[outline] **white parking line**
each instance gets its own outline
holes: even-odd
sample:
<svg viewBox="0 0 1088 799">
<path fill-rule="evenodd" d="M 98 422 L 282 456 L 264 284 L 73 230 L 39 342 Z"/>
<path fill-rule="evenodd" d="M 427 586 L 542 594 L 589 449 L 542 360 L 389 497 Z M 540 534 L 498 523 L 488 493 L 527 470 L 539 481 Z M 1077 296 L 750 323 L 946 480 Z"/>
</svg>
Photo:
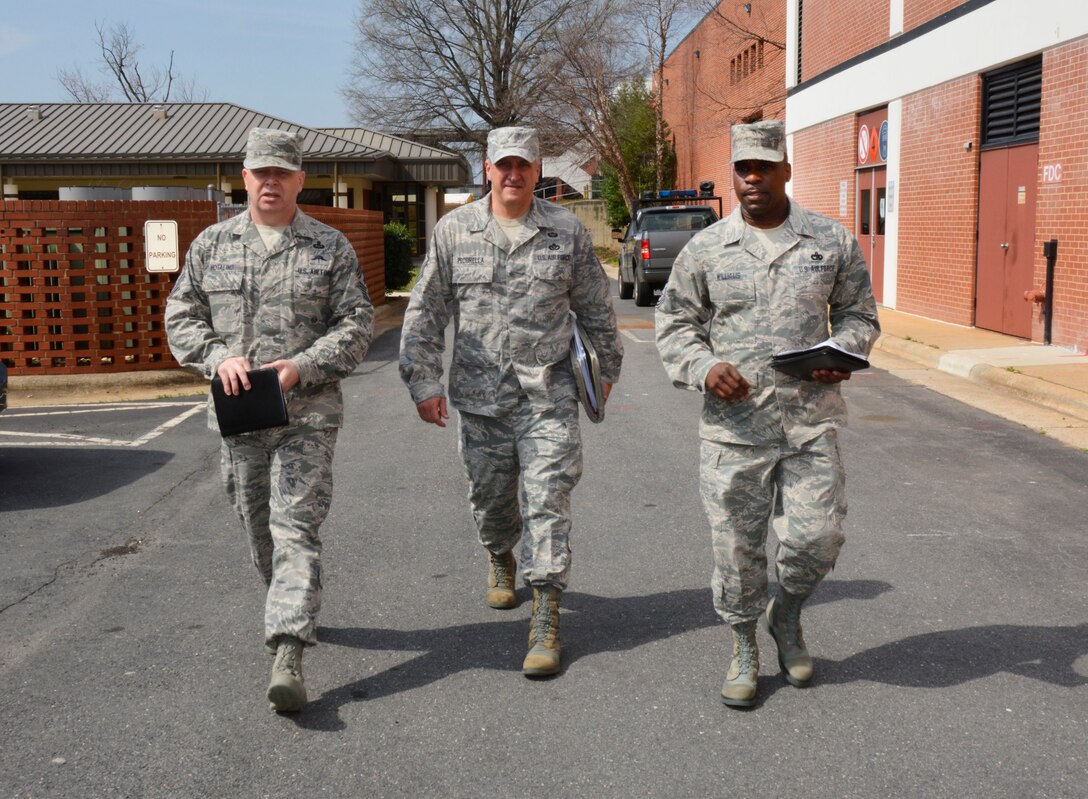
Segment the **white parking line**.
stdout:
<svg viewBox="0 0 1088 799">
<path fill-rule="evenodd" d="M 0 431 L 0 436 L 4 436 L 37 439 L 42 440 L 5 442 L 6 446 L 42 447 L 63 444 L 67 446 L 92 446 L 125 447 L 131 444 L 126 441 L 63 433 L 40 433 Z"/>
<path fill-rule="evenodd" d="M 2 417 L 6 420 L 16 418 L 31 418 L 35 417 L 109 412 L 120 410 L 173 407 L 191 407 L 194 403 L 190 401 L 183 402 L 134 402 L 86 405 L 48 406 L 50 410 L 20 412 L 9 409 Z M 201 402 L 201 406 L 205 403 Z"/>
<path fill-rule="evenodd" d="M 190 417 L 206 408 L 206 403 L 200 403 L 190 408 L 172 419 L 160 425 L 153 430 L 141 437 L 133 441 L 129 446 L 134 447 L 139 447 L 155 438 L 184 421 Z"/>
<path fill-rule="evenodd" d="M 635 333 L 628 329 L 623 328 L 619 331 L 622 335 L 634 342 L 642 344 L 649 343 L 654 343 L 653 331 L 647 331 L 651 337 L 647 339 L 639 338 Z"/>
<path fill-rule="evenodd" d="M 71 406 L 74 410 L 55 410 L 17 414 L 5 414 L 5 419 L 90 413 L 115 412 L 130 410 L 184 407 L 185 410 L 141 436 L 131 441 L 67 433 L 43 433 L 8 431 L 0 430 L 0 436 L 10 439 L 28 439 L 24 440 L 4 440 L 4 446 L 17 447 L 45 447 L 54 446 L 139 448 L 206 408 L 206 401 L 195 402 L 151 403 L 125 403 L 107 406 Z"/>
</svg>

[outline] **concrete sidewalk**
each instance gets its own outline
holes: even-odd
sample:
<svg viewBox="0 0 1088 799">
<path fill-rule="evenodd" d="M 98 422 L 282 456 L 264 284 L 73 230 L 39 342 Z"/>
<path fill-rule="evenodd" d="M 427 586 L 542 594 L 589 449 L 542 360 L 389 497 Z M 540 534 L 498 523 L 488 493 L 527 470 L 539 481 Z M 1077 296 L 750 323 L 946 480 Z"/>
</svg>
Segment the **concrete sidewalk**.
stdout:
<svg viewBox="0 0 1088 799">
<path fill-rule="evenodd" d="M 1047 346 L 985 330 L 939 322 L 881 307 L 879 314 L 883 332 L 876 345 L 876 353 L 886 352 L 937 370 L 1007 391 L 1022 399 L 1081 420 L 1088 420 L 1088 354 L 1054 346 Z"/>
<path fill-rule="evenodd" d="M 1088 354 L 1059 347 L 1043 345 L 989 331 L 940 322 L 881 307 L 879 313 L 882 329 L 871 360 L 880 369 L 880 353 L 887 353 L 931 369 L 967 379 L 982 386 L 994 388 L 1018 398 L 1083 421 L 1088 421 Z M 605 271 L 613 281 L 618 278 L 618 268 L 605 264 Z M 618 314 L 623 314 L 626 301 L 614 299 Z"/>
</svg>

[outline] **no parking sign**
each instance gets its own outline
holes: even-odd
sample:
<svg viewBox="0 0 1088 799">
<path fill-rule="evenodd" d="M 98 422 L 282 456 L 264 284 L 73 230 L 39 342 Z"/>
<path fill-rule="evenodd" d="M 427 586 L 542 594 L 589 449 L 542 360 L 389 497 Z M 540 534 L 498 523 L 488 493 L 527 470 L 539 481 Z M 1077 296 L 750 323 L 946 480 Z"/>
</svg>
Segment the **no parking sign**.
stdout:
<svg viewBox="0 0 1088 799">
<path fill-rule="evenodd" d="M 144 227 L 145 251 L 145 265 L 148 272 L 153 273 L 173 273 L 179 271 L 177 221 L 158 221 L 146 220 Z"/>
</svg>

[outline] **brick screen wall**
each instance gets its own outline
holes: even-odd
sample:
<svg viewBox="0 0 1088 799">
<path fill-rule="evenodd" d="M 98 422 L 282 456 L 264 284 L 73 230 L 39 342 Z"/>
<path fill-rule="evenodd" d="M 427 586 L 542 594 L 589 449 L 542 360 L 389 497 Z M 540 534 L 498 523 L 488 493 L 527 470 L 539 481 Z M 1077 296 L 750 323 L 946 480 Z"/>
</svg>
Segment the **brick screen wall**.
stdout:
<svg viewBox="0 0 1088 799">
<path fill-rule="evenodd" d="M 1088 40 L 1082 40 L 1044 52 L 1039 164 L 1039 181 L 1036 212 L 1035 289 L 1045 289 L 1046 261 L 1042 254 L 1042 243 L 1054 238 L 1059 240 L 1053 296 L 1052 343 L 1075 347 L 1080 353 L 1088 350 L 1088 150 L 1084 142 L 1084 132 L 1088 127 Z M 1042 307 L 1037 305 L 1033 318 L 1033 340 L 1043 340 Z M 1054 169 L 1048 170 L 1049 183 L 1044 175 L 1044 167 L 1061 166 L 1060 180 L 1054 182 Z"/>
<path fill-rule="evenodd" d="M 207 202 L 57 201 L 0 202 L 0 356 L 12 375 L 80 374 L 146 370 L 178 367 L 168 350 L 162 317 L 175 274 L 147 273 L 144 263 L 143 225 L 146 220 L 177 220 L 180 256 L 199 232 L 216 221 L 216 205 Z M 379 212 L 307 207 L 307 213 L 342 230 L 352 242 L 361 261 L 369 291 L 376 305 L 384 301 L 384 245 L 382 235 L 382 216 Z"/>
<path fill-rule="evenodd" d="M 897 309 L 950 323 L 973 325 L 974 313 L 979 174 L 978 137 L 980 110 L 980 78 L 971 75 L 904 98 L 900 177 L 897 206 L 899 228 Z M 968 151 L 962 145 L 969 140 L 977 145 Z"/>
<path fill-rule="evenodd" d="M 768 0 L 753 0 L 751 14 L 744 13 L 741 4 L 722 2 L 671 53 L 665 68 L 664 114 L 676 147 L 677 163 L 676 188 L 696 188 L 701 181 L 712 180 L 728 208 L 731 194 L 730 126 L 735 122 L 753 119 L 784 118 L 785 91 L 784 80 L 785 4 Z"/>
<path fill-rule="evenodd" d="M 353 245 L 362 270 L 372 303 L 377 307 L 385 302 L 385 277 L 383 215 L 380 211 L 364 211 L 318 206 L 302 206 L 305 213 L 343 233 Z"/>
<path fill-rule="evenodd" d="M 803 3 L 801 17 L 800 82 L 811 80 L 827 70 L 887 41 L 889 28 L 889 0 L 854 0 L 835 2 L 813 2 Z"/>
</svg>

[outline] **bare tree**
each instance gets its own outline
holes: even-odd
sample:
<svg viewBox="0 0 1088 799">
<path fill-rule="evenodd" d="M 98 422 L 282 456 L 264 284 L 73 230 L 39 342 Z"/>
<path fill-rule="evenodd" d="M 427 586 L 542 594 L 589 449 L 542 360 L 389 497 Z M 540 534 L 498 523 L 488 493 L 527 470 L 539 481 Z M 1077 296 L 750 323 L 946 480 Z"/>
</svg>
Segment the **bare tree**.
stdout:
<svg viewBox="0 0 1088 799">
<path fill-rule="evenodd" d="M 698 8 L 696 0 L 635 0 L 635 6 L 641 13 L 642 26 L 653 82 L 653 97 L 656 121 L 655 190 L 664 188 L 667 143 L 666 139 L 664 113 L 664 86 L 663 77 L 666 58 L 677 23 L 687 22 L 689 16 Z"/>
<path fill-rule="evenodd" d="M 483 144 L 490 128 L 518 124 L 534 125 L 544 133 L 549 129 L 548 84 L 554 77 L 556 32 L 570 11 L 587 0 L 361 0 L 356 23 L 356 48 L 344 94 L 356 121 L 406 135 L 430 130 L 434 141 Z"/>
<path fill-rule="evenodd" d="M 206 91 L 200 98 L 192 80 L 184 80 L 174 69 L 174 50 L 170 51 L 166 67 L 154 66 L 143 68 L 139 59 L 141 47 L 127 23 L 122 22 L 110 26 L 96 23 L 101 61 L 98 70 L 108 76 L 105 80 L 96 81 L 85 76 L 78 66 L 58 71 L 57 78 L 66 92 L 77 102 L 105 102 L 113 99 L 118 88 L 127 102 L 169 102 L 172 92 L 177 100 L 188 101 L 206 98 Z"/>
<path fill-rule="evenodd" d="M 772 32 L 765 8 L 747 2 L 742 8 L 745 13 L 743 17 L 731 6 L 732 11 L 728 12 L 719 0 L 713 0 L 708 4 L 704 3 L 702 10 L 716 19 L 726 31 L 732 33 L 739 42 L 750 40 L 762 43 L 777 50 L 785 51 L 786 43 L 783 39 L 771 37 Z"/>
<path fill-rule="evenodd" d="M 564 138 L 579 142 L 615 171 L 622 194 L 629 208 L 638 193 L 628 162 L 624 157 L 624 141 L 614 116 L 616 91 L 625 83 L 639 78 L 642 62 L 638 47 L 633 45 L 630 29 L 637 21 L 629 14 L 631 6 L 619 0 L 602 0 L 596 3 L 585 3 L 569 11 L 563 29 L 554 44 L 555 69 L 544 89 L 550 100 L 549 105 L 557 109 L 549 124 L 565 131 Z"/>
<path fill-rule="evenodd" d="M 625 199 L 630 203 L 637 193 L 623 154 L 623 142 L 612 117 L 612 99 L 618 87 L 645 74 L 645 44 L 637 32 L 644 23 L 647 0 L 361 0 L 356 22 L 355 54 L 343 93 L 357 121 L 420 140 L 481 148 L 490 128 L 521 123 L 539 129 L 545 154 L 558 154 L 570 148 L 601 160 L 616 170 Z M 659 103 L 657 159 L 664 163 L 667 146 Z M 660 24 L 659 48 L 666 47 L 672 17 Z M 686 9 L 688 0 L 660 0 Z"/>
</svg>

